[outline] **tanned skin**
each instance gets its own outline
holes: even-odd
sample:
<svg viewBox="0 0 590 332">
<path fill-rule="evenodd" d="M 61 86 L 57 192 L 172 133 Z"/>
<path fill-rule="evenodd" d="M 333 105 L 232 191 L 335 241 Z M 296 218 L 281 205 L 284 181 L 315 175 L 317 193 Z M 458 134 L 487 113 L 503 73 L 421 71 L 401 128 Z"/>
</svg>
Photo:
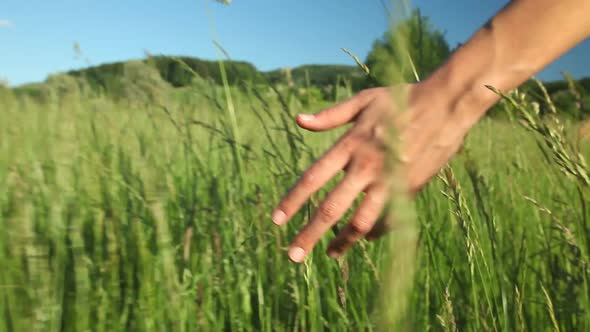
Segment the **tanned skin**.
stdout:
<svg viewBox="0 0 590 332">
<path fill-rule="evenodd" d="M 294 186 L 282 199 L 272 214 L 273 222 L 278 225 L 286 224 L 310 197 L 341 171 L 345 170 L 344 177 L 321 203 L 311 219 L 300 231 L 289 246 L 288 255 L 293 262 L 302 262 L 323 235 L 339 221 L 363 191 L 364 197 L 348 223 L 330 244 L 327 255 L 337 258 L 362 238 L 377 238 L 386 228 L 378 220 L 389 198 L 390 189 L 385 164 L 391 150 L 387 149 L 384 134 L 392 126 L 396 127 L 400 137 L 401 173 L 411 194 L 418 192 L 455 154 L 462 144 L 466 134 L 500 97 L 484 86 L 489 84 L 504 92 L 515 88 L 574 46 L 590 36 L 590 0 L 516 0 L 511 2 L 478 31 L 439 68 L 428 79 L 416 84 L 365 90 L 346 101 L 315 114 L 299 114 L 296 122 L 303 128 L 313 131 L 326 131 L 352 122 L 350 129 L 321 157 L 308 168 Z M 404 112 L 398 112 L 400 94 L 406 100 Z"/>
</svg>

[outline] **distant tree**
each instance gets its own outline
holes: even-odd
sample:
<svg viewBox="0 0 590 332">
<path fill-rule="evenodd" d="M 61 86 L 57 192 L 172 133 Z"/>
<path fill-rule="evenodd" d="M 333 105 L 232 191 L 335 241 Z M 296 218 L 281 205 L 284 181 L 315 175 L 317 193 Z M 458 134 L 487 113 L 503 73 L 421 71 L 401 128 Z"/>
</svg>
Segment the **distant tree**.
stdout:
<svg viewBox="0 0 590 332">
<path fill-rule="evenodd" d="M 366 63 L 371 70 L 371 83 L 382 85 L 404 81 L 415 81 L 415 77 L 411 63 L 415 66 L 416 72 L 420 78 L 424 78 L 447 59 L 451 52 L 448 44 L 442 32 L 434 28 L 427 17 L 421 15 L 420 10 L 415 10 L 408 19 L 398 24 L 386 32 L 382 38 L 375 41 L 367 58 Z"/>
</svg>

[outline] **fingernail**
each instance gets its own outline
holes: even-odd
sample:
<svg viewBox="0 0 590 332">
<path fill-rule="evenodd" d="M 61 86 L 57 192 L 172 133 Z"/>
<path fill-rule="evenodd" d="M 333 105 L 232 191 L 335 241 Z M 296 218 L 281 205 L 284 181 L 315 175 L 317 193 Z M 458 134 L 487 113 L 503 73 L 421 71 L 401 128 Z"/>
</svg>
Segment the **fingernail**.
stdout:
<svg viewBox="0 0 590 332">
<path fill-rule="evenodd" d="M 303 260 L 305 255 L 305 251 L 302 248 L 298 247 L 293 247 L 289 249 L 288 254 L 289 258 L 294 262 L 297 263 L 301 263 Z"/>
<path fill-rule="evenodd" d="M 314 119 L 316 117 L 312 114 L 300 114 L 298 115 L 300 120 L 303 121 L 310 121 Z"/>
<path fill-rule="evenodd" d="M 282 225 L 285 223 L 286 219 L 286 215 L 283 211 L 279 210 L 275 210 L 272 214 L 272 221 L 277 225 Z"/>
</svg>

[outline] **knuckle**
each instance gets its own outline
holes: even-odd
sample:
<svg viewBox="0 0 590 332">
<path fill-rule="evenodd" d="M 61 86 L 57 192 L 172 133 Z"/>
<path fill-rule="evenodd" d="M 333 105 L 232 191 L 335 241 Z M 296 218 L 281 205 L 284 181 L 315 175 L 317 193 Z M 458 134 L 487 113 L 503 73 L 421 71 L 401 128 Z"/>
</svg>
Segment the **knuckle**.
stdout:
<svg viewBox="0 0 590 332">
<path fill-rule="evenodd" d="M 395 145 L 398 141 L 398 137 L 394 135 L 392 131 L 389 130 L 389 128 L 385 128 L 382 126 L 374 126 L 371 132 L 371 139 L 375 147 L 382 151 L 391 150 Z"/>
<path fill-rule="evenodd" d="M 372 228 L 372 224 L 369 219 L 362 215 L 358 215 L 351 221 L 350 226 L 351 231 L 355 234 L 360 235 L 364 235 L 370 232 Z"/>
<path fill-rule="evenodd" d="M 315 187 L 317 180 L 314 172 L 313 172 L 309 170 L 305 172 L 304 172 L 300 180 L 300 184 L 303 189 L 307 191 L 313 191 Z"/>
<path fill-rule="evenodd" d="M 352 153 L 361 143 L 362 142 L 367 139 L 366 134 L 356 131 L 352 131 L 342 137 L 342 139 L 340 143 L 342 150 L 343 150 L 348 153 Z"/>
<path fill-rule="evenodd" d="M 389 194 L 389 187 L 381 183 L 378 182 L 370 188 L 370 190 L 364 199 L 366 201 L 366 205 L 371 209 L 378 210 L 382 210 L 386 200 Z"/>
<path fill-rule="evenodd" d="M 337 218 L 339 210 L 339 205 L 337 202 L 333 201 L 327 201 L 320 205 L 318 209 L 318 214 L 321 220 L 325 222 L 329 222 Z"/>
<path fill-rule="evenodd" d="M 341 144 L 341 149 L 348 153 L 352 152 L 358 143 L 357 143 L 359 139 L 357 135 L 349 134 L 342 138 Z"/>
<path fill-rule="evenodd" d="M 366 157 L 359 158 L 356 163 L 357 164 L 356 166 L 358 170 L 362 173 L 366 173 L 372 171 L 376 168 L 375 164 L 377 163 L 376 159 L 374 157 L 364 156 Z"/>
<path fill-rule="evenodd" d="M 375 155 L 366 155 L 359 158 L 355 161 L 355 171 L 359 173 L 360 175 L 364 177 L 368 176 L 372 176 L 380 172 L 380 170 L 382 167 L 382 161 L 380 157 Z"/>
</svg>

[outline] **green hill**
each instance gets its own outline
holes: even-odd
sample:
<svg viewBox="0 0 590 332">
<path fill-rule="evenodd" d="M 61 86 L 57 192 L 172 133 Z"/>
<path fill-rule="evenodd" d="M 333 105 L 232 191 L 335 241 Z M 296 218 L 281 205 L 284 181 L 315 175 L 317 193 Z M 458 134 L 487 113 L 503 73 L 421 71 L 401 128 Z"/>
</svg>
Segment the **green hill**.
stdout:
<svg viewBox="0 0 590 332">
<path fill-rule="evenodd" d="M 351 83 L 353 90 L 359 90 L 366 85 L 365 75 L 357 66 L 341 65 L 305 65 L 289 69 L 279 69 L 263 73 L 270 83 L 284 82 L 289 74 L 294 85 L 306 86 L 307 84 L 321 88 L 339 83 L 341 84 L 345 80 Z"/>
<path fill-rule="evenodd" d="M 290 79 L 296 86 L 306 86 L 308 79 L 310 84 L 320 88 L 331 85 L 343 80 L 354 81 L 355 87 L 360 88 L 364 81 L 363 72 L 355 66 L 341 65 L 305 65 L 293 68 L 278 69 L 266 72 L 258 70 L 253 64 L 242 61 L 229 61 L 223 61 L 229 85 L 235 85 L 245 81 L 256 83 L 269 83 L 273 84 L 288 83 Z M 205 60 L 193 57 L 155 56 L 140 61 L 156 68 L 163 80 L 175 87 L 181 87 L 190 85 L 194 79 L 196 74 L 201 78 L 221 85 L 223 82 L 218 61 Z M 125 65 L 128 61 L 97 65 L 93 67 L 70 71 L 66 73 L 71 76 L 85 78 L 92 88 L 100 88 L 108 90 L 111 85 L 118 85 L 118 81 L 124 76 Z"/>
<path fill-rule="evenodd" d="M 13 89 L 15 95 L 25 95 L 41 102 L 67 95 L 77 95 L 82 97 L 102 95 L 121 100 L 141 100 L 152 101 L 160 95 L 171 89 L 190 86 L 223 85 L 219 62 L 184 56 L 154 56 L 146 59 L 109 63 L 50 76 L 45 82 L 25 85 Z M 344 87 L 353 93 L 369 86 L 369 82 L 364 74 L 356 65 L 305 65 L 293 68 L 286 68 L 269 71 L 260 71 L 251 63 L 240 61 L 223 61 L 228 84 L 235 86 L 242 86 L 246 83 L 290 87 L 303 96 L 312 93 L 317 98 L 334 101 L 338 97 L 335 87 Z M 590 89 L 590 78 L 584 78 L 572 83 L 565 80 L 549 82 L 545 82 L 546 89 L 561 109 L 569 109 L 580 103 L 585 109 Z M 521 88 L 542 100 L 543 93 L 535 83 L 530 81 Z"/>
<path fill-rule="evenodd" d="M 223 79 L 218 61 L 205 60 L 193 57 L 177 56 L 154 56 L 147 59 L 124 61 L 99 65 L 50 76 L 45 82 L 24 85 L 14 89 L 16 94 L 24 94 L 38 99 L 45 98 L 48 93 L 48 85 L 58 85 L 60 89 L 76 89 L 83 93 L 101 94 L 118 98 L 124 98 L 128 96 L 129 85 L 139 85 L 143 88 L 155 89 L 166 86 L 176 88 L 189 86 L 199 82 L 203 84 L 213 83 L 219 85 L 223 85 Z M 367 83 L 363 74 L 356 66 L 338 65 L 306 65 L 289 69 L 278 69 L 266 72 L 260 71 L 251 63 L 240 61 L 223 61 L 228 83 L 235 86 L 245 83 L 281 85 L 304 88 L 309 84 L 322 91 L 324 95 L 331 94 L 335 85 L 346 86 L 354 92 L 365 87 Z M 146 80 L 150 82 L 139 83 Z"/>
</svg>

